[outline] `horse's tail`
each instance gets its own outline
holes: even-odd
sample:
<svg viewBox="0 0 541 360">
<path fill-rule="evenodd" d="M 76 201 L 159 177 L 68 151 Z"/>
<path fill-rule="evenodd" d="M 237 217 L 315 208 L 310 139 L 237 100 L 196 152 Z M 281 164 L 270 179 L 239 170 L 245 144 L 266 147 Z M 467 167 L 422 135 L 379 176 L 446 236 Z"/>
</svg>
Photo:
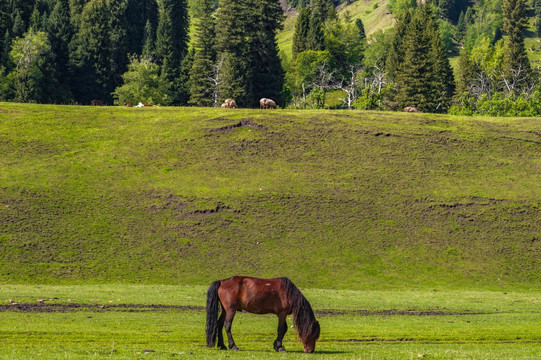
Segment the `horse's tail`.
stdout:
<svg viewBox="0 0 541 360">
<path fill-rule="evenodd" d="M 214 281 L 211 285 L 207 293 L 207 303 L 206 310 L 207 314 L 206 327 L 206 338 L 208 347 L 213 347 L 216 342 L 218 319 L 218 304 L 219 300 L 218 295 L 218 289 L 221 283 L 220 281 Z"/>
</svg>

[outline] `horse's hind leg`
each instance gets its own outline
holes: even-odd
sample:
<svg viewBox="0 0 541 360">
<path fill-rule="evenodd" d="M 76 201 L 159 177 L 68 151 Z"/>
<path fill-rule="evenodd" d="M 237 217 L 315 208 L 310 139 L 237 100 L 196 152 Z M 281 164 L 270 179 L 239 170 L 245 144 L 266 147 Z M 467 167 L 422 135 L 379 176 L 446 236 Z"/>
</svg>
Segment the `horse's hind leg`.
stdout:
<svg viewBox="0 0 541 360">
<path fill-rule="evenodd" d="M 239 349 L 235 344 L 232 335 L 231 330 L 233 318 L 234 318 L 236 311 L 235 309 L 230 309 L 230 310 L 226 312 L 225 320 L 224 325 L 225 323 L 225 329 L 228 337 L 229 347 L 229 348 L 233 350 L 238 351 Z"/>
<path fill-rule="evenodd" d="M 285 314 L 278 314 L 278 335 L 273 345 L 275 351 L 283 352 L 287 352 L 286 351 L 282 344 L 283 337 L 284 337 L 287 331 L 287 324 L 286 319 L 287 315 Z"/>
<path fill-rule="evenodd" d="M 227 348 L 224 343 L 223 334 L 223 330 L 225 318 L 225 310 L 224 312 L 223 308 L 220 316 L 218 320 L 217 334 L 218 336 L 218 342 L 217 346 L 222 350 L 227 350 Z"/>
</svg>

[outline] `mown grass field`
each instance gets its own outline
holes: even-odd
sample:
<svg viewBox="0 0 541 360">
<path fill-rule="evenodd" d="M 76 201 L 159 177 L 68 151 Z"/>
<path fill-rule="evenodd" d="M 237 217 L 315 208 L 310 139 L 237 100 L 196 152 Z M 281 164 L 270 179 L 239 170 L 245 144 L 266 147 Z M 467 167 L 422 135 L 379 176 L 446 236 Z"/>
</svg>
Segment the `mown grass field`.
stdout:
<svg viewBox="0 0 541 360">
<path fill-rule="evenodd" d="M 436 359 L 538 359 L 541 355 L 541 334 L 539 330 L 541 318 L 539 293 L 509 293 L 482 291 L 358 291 L 314 289 L 301 289 L 312 304 L 322 328 L 321 337 L 314 354 L 304 354 L 301 343 L 296 339 L 293 328 L 289 329 L 285 339 L 286 354 L 275 353 L 271 348 L 276 334 L 276 316 L 238 313 L 233 326 L 233 335 L 241 350 L 237 353 L 206 348 L 204 341 L 204 305 L 206 287 L 200 286 L 105 285 L 83 286 L 28 286 L 8 285 L 2 287 L 0 298 L 0 337 L 2 341 L 0 359 L 222 359 L 230 358 L 247 359 L 273 358 L 278 359 Z M 10 305 L 10 299 L 19 305 Z"/>
</svg>

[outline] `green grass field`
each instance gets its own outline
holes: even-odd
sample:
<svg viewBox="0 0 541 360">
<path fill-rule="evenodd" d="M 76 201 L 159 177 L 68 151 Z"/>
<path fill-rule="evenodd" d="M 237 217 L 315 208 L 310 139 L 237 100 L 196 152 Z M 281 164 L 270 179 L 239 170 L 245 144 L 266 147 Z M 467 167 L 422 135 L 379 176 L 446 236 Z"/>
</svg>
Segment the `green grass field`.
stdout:
<svg viewBox="0 0 541 360">
<path fill-rule="evenodd" d="M 305 354 L 291 327 L 285 337 L 286 354 L 274 353 L 272 343 L 276 335 L 276 316 L 238 313 L 233 324 L 233 335 L 241 350 L 237 353 L 206 348 L 204 341 L 204 306 L 206 286 L 147 286 L 107 285 L 83 286 L 22 286 L 10 285 L 2 287 L 0 298 L 0 337 L 2 341 L 0 359 L 169 359 L 173 358 L 218 359 L 232 358 L 247 359 L 275 358 L 280 359 L 415 359 L 421 357 L 432 359 L 538 359 L 541 355 L 541 334 L 539 330 L 541 318 L 539 293 L 510 293 L 479 291 L 346 291 L 307 289 L 303 291 L 312 304 L 323 329 L 314 354 Z M 10 305 L 9 299 L 18 302 L 21 309 L 26 305 L 26 310 L 12 310 L 18 305 Z M 38 304 L 37 299 L 47 299 Z"/>
</svg>

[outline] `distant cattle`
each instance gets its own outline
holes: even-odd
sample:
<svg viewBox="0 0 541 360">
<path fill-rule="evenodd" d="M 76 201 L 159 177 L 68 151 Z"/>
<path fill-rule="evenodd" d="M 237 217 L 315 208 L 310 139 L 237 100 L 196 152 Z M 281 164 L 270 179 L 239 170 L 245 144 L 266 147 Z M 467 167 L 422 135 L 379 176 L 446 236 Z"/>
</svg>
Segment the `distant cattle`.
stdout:
<svg viewBox="0 0 541 360">
<path fill-rule="evenodd" d="M 235 100 L 231 99 L 226 99 L 222 105 L 220 106 L 223 108 L 237 108 L 237 104 L 236 104 Z"/>
<path fill-rule="evenodd" d="M 276 109 L 276 103 L 271 99 L 266 98 L 262 98 L 260 101 L 260 109 L 268 109 L 273 108 L 271 109 Z"/>
<path fill-rule="evenodd" d="M 409 107 L 405 107 L 404 110 L 405 112 L 409 112 L 422 113 L 422 111 L 417 109 L 418 108 L 411 106 L 407 106 Z"/>
<path fill-rule="evenodd" d="M 100 100 L 95 99 L 91 100 L 91 105 L 96 106 L 103 106 L 104 104 L 105 103 L 101 100 Z"/>
</svg>

